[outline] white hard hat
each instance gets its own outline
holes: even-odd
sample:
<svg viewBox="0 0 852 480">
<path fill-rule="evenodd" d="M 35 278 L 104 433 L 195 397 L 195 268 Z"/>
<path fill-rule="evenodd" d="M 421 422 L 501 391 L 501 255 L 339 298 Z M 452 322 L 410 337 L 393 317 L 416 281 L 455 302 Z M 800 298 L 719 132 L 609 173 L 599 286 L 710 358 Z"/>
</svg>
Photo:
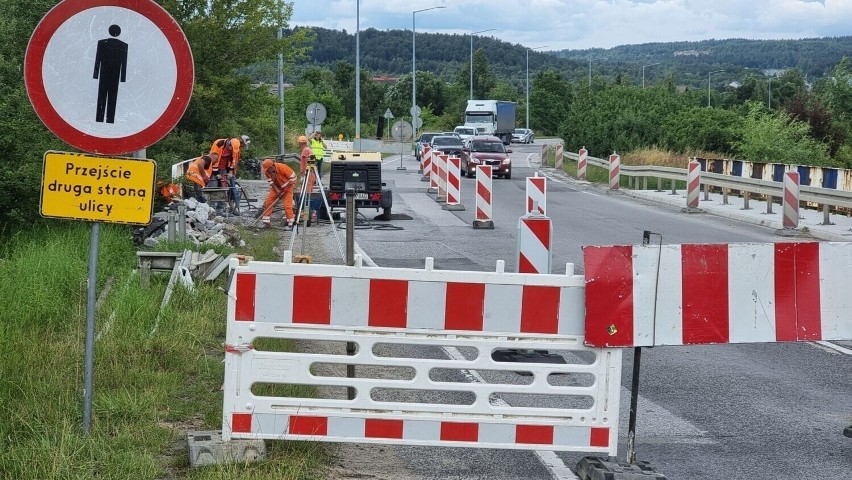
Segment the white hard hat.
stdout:
<svg viewBox="0 0 852 480">
<path fill-rule="evenodd" d="M 247 135 L 241 135 L 240 139 L 245 146 L 247 147 L 249 146 L 251 141 L 249 136 Z"/>
</svg>

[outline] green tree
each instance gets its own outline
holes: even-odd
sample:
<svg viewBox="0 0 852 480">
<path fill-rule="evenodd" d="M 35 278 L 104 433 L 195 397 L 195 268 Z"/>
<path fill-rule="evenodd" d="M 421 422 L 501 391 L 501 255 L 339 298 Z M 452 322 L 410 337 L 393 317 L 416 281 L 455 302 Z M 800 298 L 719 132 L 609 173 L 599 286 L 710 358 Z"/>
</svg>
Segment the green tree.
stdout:
<svg viewBox="0 0 852 480">
<path fill-rule="evenodd" d="M 545 135 L 552 135 L 557 133 L 559 127 L 566 119 L 572 96 L 570 83 L 564 81 L 559 73 L 551 69 L 546 69 L 535 74 L 530 91 L 530 127 Z"/>
<path fill-rule="evenodd" d="M 709 108 L 696 106 L 676 112 L 666 118 L 661 127 L 662 136 L 659 143 L 675 151 L 684 153 L 702 150 L 723 153 L 728 153 L 734 151 L 734 146 L 739 140 L 739 132 L 741 128 L 742 117 L 734 111 L 718 108 Z"/>
<path fill-rule="evenodd" d="M 488 93 L 496 84 L 496 80 L 494 76 L 491 72 L 488 60 L 482 48 L 479 48 L 474 51 L 473 58 L 473 99 L 484 99 L 489 98 Z M 456 78 L 456 83 L 467 87 L 469 96 L 471 79 L 470 64 L 470 60 L 464 62 Z"/>
<path fill-rule="evenodd" d="M 826 145 L 812 138 L 809 134 L 809 124 L 792 119 L 785 111 L 768 111 L 763 103 L 751 102 L 748 106 L 748 113 L 742 123 L 742 138 L 736 145 L 736 152 L 741 159 L 746 161 L 800 165 L 815 165 L 828 166 L 835 165 L 829 158 Z"/>
<path fill-rule="evenodd" d="M 436 115 L 442 115 L 445 107 L 445 84 L 437 76 L 430 72 L 417 71 L 416 83 L 417 105 L 423 108 L 428 107 Z M 405 112 L 402 116 L 407 116 L 411 107 L 412 75 L 403 75 L 395 84 L 388 88 L 385 97 L 385 103 L 395 112 Z"/>
</svg>

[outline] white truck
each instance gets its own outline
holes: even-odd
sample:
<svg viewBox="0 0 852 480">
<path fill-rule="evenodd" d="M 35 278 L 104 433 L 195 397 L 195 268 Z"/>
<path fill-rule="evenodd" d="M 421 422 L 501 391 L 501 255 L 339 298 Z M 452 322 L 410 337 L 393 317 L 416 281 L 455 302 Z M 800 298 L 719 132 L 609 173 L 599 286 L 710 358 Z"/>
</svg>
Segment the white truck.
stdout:
<svg viewBox="0 0 852 480">
<path fill-rule="evenodd" d="M 508 146 L 511 142 L 512 134 L 515 127 L 516 104 L 514 102 L 495 100 L 469 100 L 464 115 L 464 126 L 476 128 L 477 134 L 484 135 L 492 135 L 498 137 Z"/>
</svg>

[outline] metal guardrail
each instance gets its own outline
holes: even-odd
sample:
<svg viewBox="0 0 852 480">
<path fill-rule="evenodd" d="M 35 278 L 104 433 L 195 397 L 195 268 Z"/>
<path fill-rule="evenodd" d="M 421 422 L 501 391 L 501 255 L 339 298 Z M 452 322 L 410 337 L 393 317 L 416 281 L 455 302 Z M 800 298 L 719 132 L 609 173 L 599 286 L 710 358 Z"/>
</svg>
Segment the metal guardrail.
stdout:
<svg viewBox="0 0 852 480">
<path fill-rule="evenodd" d="M 701 171 L 701 184 L 731 190 L 736 190 L 753 194 L 781 197 L 783 193 L 783 183 L 751 178 L 733 176 L 703 171 Z M 837 207 L 852 208 L 852 192 L 827 188 L 802 185 L 800 189 L 800 200 L 806 202 Z M 648 177 L 687 182 L 687 170 L 673 167 L 651 166 L 629 166 L 622 164 L 620 168 L 623 175 L 636 178 Z M 610 168 L 608 160 L 587 156 L 587 163 L 606 169 Z M 572 152 L 566 152 L 563 157 L 573 161 L 579 161 L 579 155 Z"/>
</svg>

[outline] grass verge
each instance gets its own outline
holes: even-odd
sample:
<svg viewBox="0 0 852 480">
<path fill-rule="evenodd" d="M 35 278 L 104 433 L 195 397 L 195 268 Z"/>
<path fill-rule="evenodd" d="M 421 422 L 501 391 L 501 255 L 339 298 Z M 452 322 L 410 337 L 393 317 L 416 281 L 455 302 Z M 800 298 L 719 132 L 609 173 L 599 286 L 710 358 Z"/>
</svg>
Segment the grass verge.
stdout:
<svg viewBox="0 0 852 480">
<path fill-rule="evenodd" d="M 149 288 L 142 288 L 135 270 L 136 257 L 129 227 L 104 225 L 99 250 L 98 293 L 102 300 L 97 311 L 92 426 L 91 435 L 83 435 L 82 424 L 87 267 L 90 227 L 86 224 L 58 223 L 52 226 L 15 235 L 0 246 L 0 294 L 5 301 L 0 325 L 0 479 L 163 478 L 313 479 L 325 456 L 318 444 L 291 442 L 270 442 L 268 461 L 256 464 L 213 466 L 200 469 L 189 469 L 185 435 L 189 430 L 213 430 L 221 428 L 221 418 L 226 296 L 223 291 L 225 275 L 212 284 L 198 282 L 193 292 L 177 287 L 155 330 L 154 326 L 169 275 L 152 275 Z M 246 248 L 239 251 L 263 261 L 272 259 L 277 232 L 245 232 Z"/>
</svg>

